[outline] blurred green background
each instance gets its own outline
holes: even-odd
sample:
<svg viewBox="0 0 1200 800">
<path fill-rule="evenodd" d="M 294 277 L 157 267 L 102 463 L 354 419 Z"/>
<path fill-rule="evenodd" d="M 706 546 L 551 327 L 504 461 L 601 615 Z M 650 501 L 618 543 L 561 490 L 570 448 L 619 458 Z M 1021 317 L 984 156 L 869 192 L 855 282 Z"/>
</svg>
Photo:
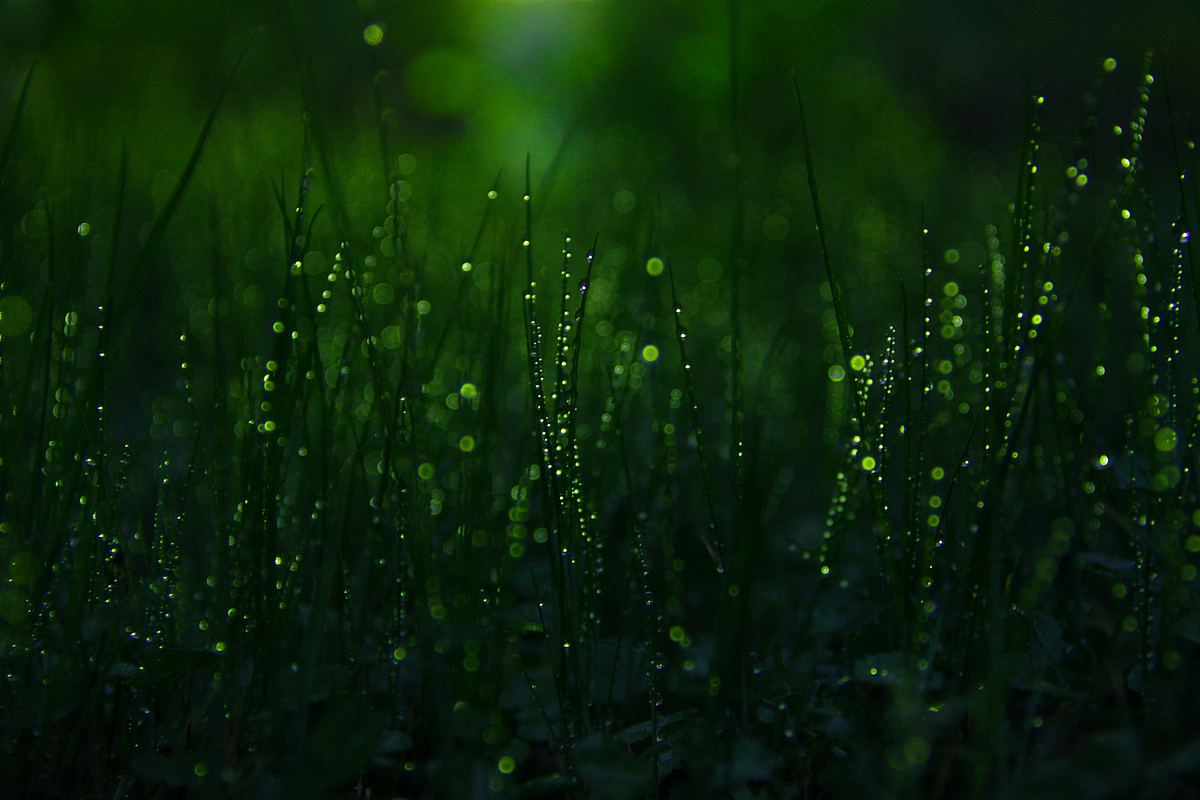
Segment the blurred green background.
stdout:
<svg viewBox="0 0 1200 800">
<path fill-rule="evenodd" d="M 150 306 L 201 319 L 209 301 L 206 263 L 216 240 L 237 300 L 252 313 L 275 291 L 282 226 L 273 192 L 293 194 L 302 167 L 316 166 L 315 203 L 327 206 L 314 231 L 315 271 L 341 240 L 365 235 L 384 221 L 390 181 L 403 180 L 413 246 L 428 268 L 428 296 L 456 278 L 497 173 L 508 239 L 519 242 L 522 174 L 526 153 L 533 163 L 538 266 L 553 275 L 561 235 L 602 239 L 596 301 L 602 313 L 642 297 L 617 279 L 638 274 L 651 248 L 672 256 L 696 333 L 727 353 L 729 261 L 736 196 L 744 196 L 748 364 L 761 355 L 781 321 L 794 320 L 798 341 L 825 328 L 824 362 L 837 360 L 818 264 L 791 75 L 804 91 L 836 262 L 842 265 L 850 313 L 874 346 L 897 305 L 899 280 L 919 276 L 918 232 L 923 208 L 934 254 L 962 251 L 943 277 L 977 269 L 983 223 L 1006 221 L 1029 96 L 1046 94 L 1043 165 L 1061 175 L 1105 58 L 1119 63 L 1099 103 L 1106 121 L 1127 121 L 1145 49 L 1156 47 L 1155 71 L 1176 84 L 1181 128 L 1192 130 L 1188 99 L 1200 73 L 1195 37 L 1200 28 L 1200 4 L 1189 2 L 1002 3 L 774 0 L 750 3 L 611 0 L 412 2 L 197 2 L 4 0 L 0 5 L 0 102 L 11 109 L 27 69 L 36 64 L 13 172 L 20 185 L 39 186 L 68 222 L 91 221 L 93 254 L 102 253 L 121 143 L 130 152 L 130 217 L 145 227 L 165 201 L 241 50 L 254 38 L 214 127 L 179 221 L 172 225 L 172 280 L 155 277 L 142 289 Z M 180 321 L 169 314 L 153 342 L 178 332 Z"/>
<path fill-rule="evenodd" d="M 38 73 L 31 100 L 34 135 L 57 148 L 45 166 L 106 163 L 122 140 L 128 142 L 137 171 L 178 171 L 202 119 L 253 30 L 261 28 L 206 155 L 205 179 L 228 184 L 296 165 L 304 110 L 319 118 L 351 198 L 382 192 L 375 119 L 383 108 L 387 134 L 399 150 L 415 154 L 427 187 L 436 171 L 445 206 L 455 206 L 455 192 L 475 189 L 503 165 L 515 174 L 526 151 L 543 170 L 562 146 L 573 191 L 590 196 L 629 189 L 644 205 L 655 192 L 695 215 L 728 199 L 730 13 L 737 12 L 738 120 L 743 129 L 747 187 L 761 218 L 777 212 L 793 223 L 802 185 L 789 74 L 794 69 L 806 94 L 832 205 L 853 196 L 863 215 L 872 203 L 893 225 L 912 220 L 921 201 L 950 217 L 966 196 L 991 203 L 990 177 L 1007 172 L 1020 137 L 1025 88 L 1044 92 L 1066 114 L 1108 56 L 1135 67 L 1147 46 L 1155 46 L 1187 86 L 1200 64 L 1194 44 L 1200 6 L 1182 0 L 1148 3 L 938 2 L 773 0 L 752 3 L 609 0 L 413 2 L 151 2 L 144 0 L 6 0 L 0 4 L 0 88 L 11 103 L 25 67 L 36 58 Z"/>
</svg>

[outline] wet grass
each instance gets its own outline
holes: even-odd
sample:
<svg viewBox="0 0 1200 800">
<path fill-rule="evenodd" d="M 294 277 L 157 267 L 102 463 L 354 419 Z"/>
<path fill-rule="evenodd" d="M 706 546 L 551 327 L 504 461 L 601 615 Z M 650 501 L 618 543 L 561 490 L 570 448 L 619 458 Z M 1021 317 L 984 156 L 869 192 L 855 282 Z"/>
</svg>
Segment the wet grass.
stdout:
<svg viewBox="0 0 1200 800">
<path fill-rule="evenodd" d="M 794 110 L 809 185 L 803 236 L 787 251 L 762 247 L 748 225 L 740 160 L 733 159 L 727 297 L 708 303 L 696 286 L 722 280 L 670 255 L 679 233 L 654 209 L 621 226 L 586 221 L 569 237 L 538 223 L 544 207 L 565 197 L 528 157 L 519 180 L 500 174 L 456 203 L 474 218 L 456 228 L 431 217 L 435 178 L 420 180 L 380 128 L 381 188 L 367 224 L 346 203 L 318 125 L 307 127 L 299 163 L 263 193 L 260 219 L 232 221 L 193 182 L 220 107 L 217 101 L 174 185 L 156 206 L 130 185 L 127 153 L 93 193 L 82 185 L 38 186 L 36 142 L 21 140 L 22 88 L 0 155 L 0 384 L 0 580 L 0 786 L 5 796 L 810 797 L 1181 796 L 1200 770 L 1194 726 L 1200 514 L 1195 477 L 1200 416 L 1194 251 L 1196 149 L 1146 62 L 1129 103 L 1094 90 L 1080 134 L 1045 154 L 1042 97 L 1032 96 L 1010 205 L 975 223 L 978 239 L 948 242 L 923 218 L 895 258 L 894 306 L 854 307 L 855 253 L 840 249 L 821 213 L 821 121 Z M 789 313 L 770 319 L 750 290 L 763 273 L 784 274 Z M 1153 109 L 1168 148 L 1146 146 Z"/>
</svg>

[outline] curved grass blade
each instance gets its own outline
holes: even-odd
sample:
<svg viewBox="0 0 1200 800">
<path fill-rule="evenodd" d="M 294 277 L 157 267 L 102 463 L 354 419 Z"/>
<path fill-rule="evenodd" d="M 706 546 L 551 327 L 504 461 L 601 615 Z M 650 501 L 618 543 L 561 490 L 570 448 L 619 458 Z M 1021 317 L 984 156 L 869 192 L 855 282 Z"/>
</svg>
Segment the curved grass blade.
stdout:
<svg viewBox="0 0 1200 800">
<path fill-rule="evenodd" d="M 21 86 L 11 119 L 3 150 L 0 153 L 0 185 L 2 185 L 13 153 L 17 131 L 28 97 L 28 93 L 36 66 L 36 61 L 27 70 Z"/>
<path fill-rule="evenodd" d="M 126 335 L 129 330 L 128 311 L 136 293 L 143 284 L 153 256 L 177 210 L 182 199 L 194 176 L 217 116 L 231 88 L 240 66 L 258 34 L 257 30 L 243 48 L 201 128 L 188 160 L 158 217 L 155 221 L 135 261 L 125 289 L 114 310 L 114 318 L 122 325 L 121 332 Z"/>
</svg>

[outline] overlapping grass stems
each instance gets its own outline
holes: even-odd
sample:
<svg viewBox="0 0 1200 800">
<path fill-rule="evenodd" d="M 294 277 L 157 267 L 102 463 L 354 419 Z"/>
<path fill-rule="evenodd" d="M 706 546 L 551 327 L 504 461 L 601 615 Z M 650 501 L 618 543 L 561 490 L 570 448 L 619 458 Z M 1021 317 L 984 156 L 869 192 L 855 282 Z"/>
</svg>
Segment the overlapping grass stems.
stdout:
<svg viewBox="0 0 1200 800">
<path fill-rule="evenodd" d="M 1193 346 L 1200 301 L 1190 236 L 1197 207 L 1195 142 L 1181 140 L 1168 96 L 1163 97 L 1174 161 L 1153 174 L 1179 187 L 1169 225 L 1158 216 L 1144 146 L 1154 77 L 1145 64 L 1131 120 L 1107 132 L 1093 102 L 1065 176 L 1041 169 L 1040 97 L 1033 97 L 1009 220 L 985 228 L 978 274 L 942 279 L 924 220 L 912 236 L 919 309 L 901 283 L 894 321 L 874 354 L 856 336 L 835 243 L 828 241 L 806 117 L 797 114 L 836 349 L 827 414 L 848 429 L 832 460 L 833 497 L 819 531 L 776 513 L 785 470 L 818 481 L 820 457 L 775 439 L 765 397 L 788 343 L 819 335 L 782 320 L 754 383 L 742 376 L 741 279 L 759 266 L 747 254 L 740 160 L 733 178 L 729 373 L 718 381 L 711 342 L 689 335 L 681 272 L 651 219 L 625 244 L 666 283 L 639 277 L 668 310 L 650 329 L 589 307 L 589 287 L 605 267 L 603 235 L 584 251 L 568 236 L 555 260 L 537 236 L 531 160 L 526 161 L 519 218 L 500 174 L 478 198 L 483 210 L 447 280 L 409 238 L 415 221 L 387 136 L 379 135 L 387 202 L 373 237 L 357 237 L 336 187 L 327 213 L 310 205 L 314 180 L 336 184 L 325 134 L 311 122 L 297 178 L 278 181 L 278 289 L 270 318 L 238 321 L 224 265 L 235 248 L 212 213 L 208 326 L 182 329 L 174 386 L 159 389 L 151 439 L 117 435 L 113 360 L 129 348 L 148 271 L 169 258 L 169 236 L 221 104 L 208 117 L 178 182 L 138 245 L 126 234 L 127 155 L 120 155 L 103 259 L 89 257 L 74 195 L 20 184 L 22 87 L 0 157 L 3 426 L 0 430 L 3 684 L 0 788 L 6 796 L 232 794 L 460 796 L 703 796 L 748 790 L 772 797 L 845 795 L 974 796 L 1051 790 L 1081 773 L 1083 755 L 1117 747 L 1133 765 L 1111 782 L 1166 797 L 1196 771 L 1185 674 L 1196 655 L 1196 466 L 1200 397 Z M 724 384 L 728 447 L 708 436 L 716 385 Z M 379 274 L 401 276 L 399 304 L 378 302 Z M 313 269 L 317 239 L 335 243 L 331 264 Z M 653 368 L 643 342 L 676 340 Z M 99 281 L 75 280 L 88 263 L 102 263 Z M 735 156 L 741 150 L 736 96 L 731 109 Z M 815 259 L 806 249 L 788 269 L 809 270 Z M 637 332 L 600 336 L 600 323 Z"/>
</svg>

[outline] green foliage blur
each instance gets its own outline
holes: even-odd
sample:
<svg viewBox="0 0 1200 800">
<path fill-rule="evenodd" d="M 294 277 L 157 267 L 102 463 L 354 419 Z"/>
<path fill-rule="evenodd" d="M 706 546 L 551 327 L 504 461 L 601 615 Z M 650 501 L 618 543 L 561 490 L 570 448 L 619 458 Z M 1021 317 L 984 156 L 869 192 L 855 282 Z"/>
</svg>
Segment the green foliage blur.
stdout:
<svg viewBox="0 0 1200 800">
<path fill-rule="evenodd" d="M 206 153 L 200 178 L 229 203 L 247 203 L 268 176 L 296 164 L 307 113 L 332 155 L 352 213 L 364 215 L 386 191 L 376 119 L 394 148 L 417 156 L 417 179 L 438 187 L 438 204 L 454 214 L 489 172 L 504 166 L 512 179 L 529 152 L 539 173 L 558 157 L 563 172 L 552 204 L 576 228 L 568 210 L 629 189 L 642 210 L 662 201 L 666 226 L 712 231 L 695 249 L 723 250 L 734 138 L 730 110 L 729 3 L 514 1 L 431 3 L 341 2 L 231 2 L 185 3 L 5 0 L 0 45 L 4 98 L 13 99 L 25 66 L 39 64 L 30 104 L 30 135 L 56 148 L 38 168 L 45 181 L 77 180 L 80 166 L 99 179 L 123 141 L 132 152 L 133 185 L 163 183 L 180 169 L 198 127 L 246 41 L 259 31 Z M 809 230 L 794 207 L 803 193 L 803 171 L 788 101 L 792 71 L 808 97 L 833 209 L 852 203 L 856 211 L 833 214 L 847 247 L 881 269 L 882 250 L 912 230 L 920 204 L 945 224 L 964 224 L 1005 197 L 1027 89 L 1067 104 L 1086 89 L 1103 57 L 1136 63 L 1146 47 L 1157 47 L 1181 76 L 1196 74 L 1198 57 L 1189 43 L 1200 13 L 1187 2 L 1058 4 L 934 2 L 920 5 L 874 0 L 839 3 L 775 0 L 738 7 L 736 121 L 752 224 L 781 212 L 793 243 Z M 618 224 L 620 212 L 605 208 L 597 226 Z"/>
<path fill-rule="evenodd" d="M 1151 46 L 1181 79 L 1200 71 L 1189 37 L 1200 24 L 1195 4 L 1165 0 L 1130 9 L 1125 3 L 907 3 L 879 0 L 838 3 L 783 0 L 759 3 L 532 0 L 476 0 L 448 3 L 360 2 L 231 2 L 187 3 L 3 0 L 0 44 L 0 95 L 12 104 L 27 68 L 37 71 L 20 134 L 37 152 L 12 166 L 51 192 L 70 186 L 77 204 L 105 208 L 122 147 L 129 153 L 130 199 L 148 220 L 161 208 L 192 147 L 198 129 L 249 40 L 252 44 L 223 105 L 183 208 L 195 225 L 176 227 L 171 236 L 202 238 L 214 217 L 230 242 L 279 241 L 271 187 L 308 165 L 325 171 L 314 187 L 317 203 L 334 200 L 313 231 L 330 239 L 375 226 L 392 180 L 401 176 L 416 192 L 432 258 L 456 265 L 478 215 L 477 199 L 499 172 L 503 197 L 516 197 L 526 154 L 532 158 L 542 236 L 628 235 L 653 219 L 656 241 L 687 269 L 706 262 L 709 288 L 687 296 L 714 336 L 725 321 L 717 287 L 727 278 L 733 197 L 745 196 L 744 229 L 759 264 L 743 287 L 757 320 L 804 314 L 817 324 L 819 271 L 765 266 L 815 254 L 791 89 L 793 73 L 808 101 L 825 189 L 830 238 L 849 258 L 845 278 L 850 308 L 896 307 L 899 280 L 917 275 L 896 253 L 915 253 L 922 208 L 946 247 L 981 236 L 981 221 L 999 222 L 1010 197 L 1027 97 L 1034 91 L 1051 97 L 1046 138 L 1065 140 L 1082 125 L 1079 102 L 1108 56 L 1133 69 Z M 185 279 L 144 286 L 159 307 L 185 308 L 196 300 Z M 231 266 L 239 298 L 257 282 L 251 252 L 246 267 Z M 620 240 L 607 262 L 617 272 L 638 268 Z M 883 318 L 870 312 L 857 319 L 865 332 L 880 337 Z M 1050 148 L 1049 160 L 1066 163 L 1069 154 Z M 1120 71 L 1127 90 L 1135 69 Z M 200 241 L 187 246 L 199 259 Z"/>
</svg>

